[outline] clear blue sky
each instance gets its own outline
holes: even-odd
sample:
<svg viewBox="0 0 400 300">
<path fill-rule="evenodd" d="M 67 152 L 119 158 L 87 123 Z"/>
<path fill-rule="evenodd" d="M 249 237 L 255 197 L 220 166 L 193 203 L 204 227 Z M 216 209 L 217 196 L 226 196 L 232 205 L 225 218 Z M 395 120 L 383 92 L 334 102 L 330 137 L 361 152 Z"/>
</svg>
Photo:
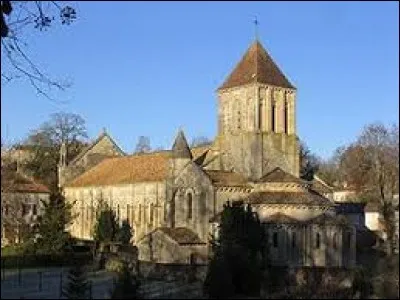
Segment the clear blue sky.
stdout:
<svg viewBox="0 0 400 300">
<path fill-rule="evenodd" d="M 44 98 L 38 97 L 28 83 L 18 81 L 2 85 L 1 134 L 9 140 L 19 140 L 26 136 L 30 129 L 36 128 L 52 113 L 62 110 L 81 114 L 86 119 L 89 135 L 94 139 L 104 126 L 126 152 L 133 151 L 139 134 L 149 136 L 153 147 L 170 147 L 178 129 L 181 125 L 189 138 L 199 135 L 214 137 L 217 129 L 216 90 L 240 59 L 254 38 L 253 16 L 257 14 L 259 21 L 259 35 L 262 43 L 298 90 L 297 101 L 297 118 L 298 134 L 316 154 L 327 157 L 336 147 L 353 140 L 365 124 L 375 121 L 398 123 L 399 97 L 399 8 L 397 2 L 182 2 L 110 2 L 77 2 L 78 20 L 71 26 L 54 28 L 45 33 L 37 32 L 30 42 L 29 50 L 35 61 L 44 63 L 43 69 L 54 77 L 73 79 L 73 86 L 66 92 L 56 94 L 67 104 L 55 104 Z"/>
</svg>

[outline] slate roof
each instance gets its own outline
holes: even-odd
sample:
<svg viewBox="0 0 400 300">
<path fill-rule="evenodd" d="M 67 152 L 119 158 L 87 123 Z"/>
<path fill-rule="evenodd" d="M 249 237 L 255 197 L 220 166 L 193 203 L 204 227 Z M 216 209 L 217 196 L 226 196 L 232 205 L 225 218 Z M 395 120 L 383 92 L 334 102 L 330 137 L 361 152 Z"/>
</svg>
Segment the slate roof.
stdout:
<svg viewBox="0 0 400 300">
<path fill-rule="evenodd" d="M 198 244 L 206 244 L 202 241 L 201 241 L 197 234 L 191 230 L 187 228 L 183 227 L 172 228 L 166 227 L 160 227 L 156 229 L 161 231 L 167 235 L 179 244 L 181 245 Z"/>
<path fill-rule="evenodd" d="M 246 178 L 239 174 L 234 172 L 229 171 L 213 170 L 204 170 L 204 172 L 208 175 L 212 182 L 214 186 L 227 186 L 244 187 L 248 185 L 248 182 Z"/>
<path fill-rule="evenodd" d="M 179 131 L 172 147 L 172 150 L 174 157 L 179 158 L 185 158 L 192 159 L 192 154 L 184 134 L 182 130 L 179 130 Z"/>
<path fill-rule="evenodd" d="M 220 90 L 239 86 L 255 82 L 267 84 L 285 88 L 290 88 L 294 89 L 294 87 L 285 76 L 264 48 L 259 41 L 255 41 L 249 48 L 235 68 L 219 89 Z"/>
</svg>

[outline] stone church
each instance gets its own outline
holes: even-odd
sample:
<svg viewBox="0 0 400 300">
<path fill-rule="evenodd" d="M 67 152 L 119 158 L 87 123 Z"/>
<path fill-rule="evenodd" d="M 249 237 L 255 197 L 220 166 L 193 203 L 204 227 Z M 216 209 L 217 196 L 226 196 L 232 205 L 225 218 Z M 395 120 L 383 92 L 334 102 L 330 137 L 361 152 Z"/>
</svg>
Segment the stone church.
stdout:
<svg viewBox="0 0 400 300">
<path fill-rule="evenodd" d="M 77 217 L 69 230 L 73 236 L 82 239 L 92 240 L 92 230 L 95 222 L 96 208 L 100 200 L 105 201 L 115 210 L 120 221 L 126 219 L 132 226 L 134 235 L 132 242 L 139 248 L 139 260 L 163 263 L 175 263 L 184 264 L 207 261 L 209 246 L 209 234 L 217 229 L 221 210 L 226 201 L 241 200 L 252 205 L 263 223 L 268 237 L 268 255 L 273 265 L 351 267 L 355 265 L 355 228 L 344 219 L 335 215 L 334 203 L 312 188 L 311 184 L 299 178 L 299 141 L 296 131 L 296 90 L 257 39 L 251 45 L 238 64 L 217 91 L 218 111 L 218 133 L 212 145 L 190 149 L 183 131 L 179 131 L 170 150 L 128 156 L 117 146 L 108 133 L 104 132 L 69 165 L 65 163 L 65 150 L 61 151 L 59 171 L 60 182 L 67 201 L 77 201 L 74 207 Z"/>
</svg>

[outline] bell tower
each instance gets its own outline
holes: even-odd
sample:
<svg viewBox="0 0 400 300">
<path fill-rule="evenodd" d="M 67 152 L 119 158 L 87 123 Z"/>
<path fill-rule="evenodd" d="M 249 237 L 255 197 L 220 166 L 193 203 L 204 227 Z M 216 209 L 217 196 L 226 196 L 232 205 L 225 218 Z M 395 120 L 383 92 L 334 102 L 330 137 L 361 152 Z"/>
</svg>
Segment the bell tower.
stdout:
<svg viewBox="0 0 400 300">
<path fill-rule="evenodd" d="M 258 179 L 277 166 L 289 173 L 299 177 L 299 147 L 296 132 L 296 89 L 281 71 L 259 41 L 255 40 L 244 55 L 233 71 L 217 91 L 218 101 L 218 138 L 220 151 L 222 155 L 221 162 L 221 168 L 225 170 L 233 170 L 242 174 L 251 179 Z"/>
</svg>

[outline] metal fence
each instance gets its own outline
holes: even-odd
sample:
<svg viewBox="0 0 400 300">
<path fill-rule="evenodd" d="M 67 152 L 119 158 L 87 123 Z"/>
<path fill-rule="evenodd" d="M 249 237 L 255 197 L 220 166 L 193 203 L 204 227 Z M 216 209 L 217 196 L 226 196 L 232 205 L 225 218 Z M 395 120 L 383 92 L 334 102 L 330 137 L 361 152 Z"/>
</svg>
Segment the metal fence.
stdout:
<svg viewBox="0 0 400 300">
<path fill-rule="evenodd" d="M 48 269 L 26 269 L 6 270 L 2 269 L 1 287 L 1 298 L 14 299 L 28 298 L 29 299 L 63 299 L 67 298 L 63 294 L 63 288 L 67 279 L 68 269 L 58 268 Z M 101 274 L 90 273 L 88 281 L 89 285 L 87 296 L 90 299 L 103 299 L 108 297 L 113 286 L 113 276 L 104 272 Z"/>
<path fill-rule="evenodd" d="M 45 269 L 24 269 L 6 270 L 2 269 L 1 286 L 1 298 L 14 299 L 66 299 L 62 292 L 64 286 L 65 286 L 68 274 L 68 268 L 47 268 Z M 166 299 L 170 298 L 185 299 L 189 298 L 194 299 L 198 299 L 203 298 L 202 293 L 202 283 L 198 281 L 191 283 L 184 282 L 180 280 L 171 280 L 169 281 L 142 279 L 138 292 L 143 299 Z M 87 297 L 90 299 L 105 299 L 110 298 L 111 293 L 115 286 L 116 282 L 116 275 L 106 271 L 100 271 L 96 272 L 88 272 L 89 287 Z"/>
</svg>

